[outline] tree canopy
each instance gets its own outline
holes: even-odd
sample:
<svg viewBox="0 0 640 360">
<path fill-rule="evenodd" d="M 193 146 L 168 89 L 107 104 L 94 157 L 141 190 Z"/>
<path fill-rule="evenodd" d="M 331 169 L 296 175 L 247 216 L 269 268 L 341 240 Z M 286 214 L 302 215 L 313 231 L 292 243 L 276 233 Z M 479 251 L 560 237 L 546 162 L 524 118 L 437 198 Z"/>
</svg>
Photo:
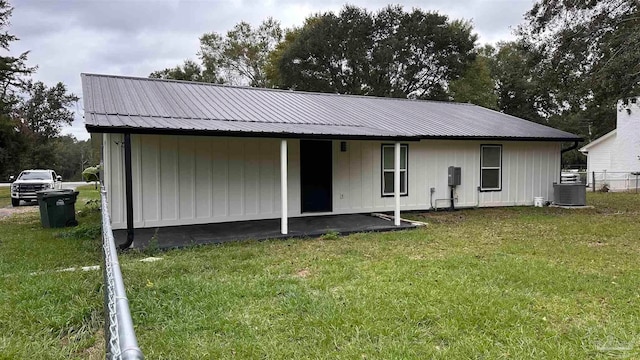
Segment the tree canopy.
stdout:
<svg viewBox="0 0 640 360">
<path fill-rule="evenodd" d="M 239 23 L 223 37 L 216 32 L 204 34 L 200 39 L 201 46 L 199 54 L 207 73 L 218 74 L 226 83 L 247 85 L 257 87 L 264 87 L 268 84 L 265 69 L 270 54 L 282 39 L 283 33 L 278 22 L 269 17 L 257 28 L 252 28 L 250 24 L 243 22 Z"/>
<path fill-rule="evenodd" d="M 492 76 L 489 63 L 490 59 L 487 56 L 478 54 L 475 59 L 466 69 L 461 77 L 451 82 L 449 88 L 454 101 L 459 102 L 466 102 L 471 103 L 492 109 L 497 109 L 497 104 L 498 98 L 495 91 L 496 83 Z"/>
<path fill-rule="evenodd" d="M 636 0 L 621 0 L 601 1 L 581 0 L 569 1 L 539 0 L 525 16 L 525 22 L 518 28 L 518 35 L 521 42 L 529 44 L 532 50 L 540 55 L 541 78 L 547 83 L 550 100 L 545 106 L 549 113 L 550 123 L 582 134 L 588 139 L 593 139 L 611 130 L 615 125 L 615 107 L 617 100 L 638 95 L 640 84 L 640 49 L 637 45 L 640 40 L 640 3 Z"/>
<path fill-rule="evenodd" d="M 198 54 L 201 65 L 192 60 L 185 60 L 183 64 L 175 67 L 152 72 L 149 77 L 156 78 L 181 80 L 262 87 L 268 86 L 267 65 L 270 55 L 280 43 L 283 37 L 283 32 L 278 21 L 270 18 L 261 23 L 258 27 L 254 29 L 248 22 L 241 22 L 237 24 L 223 35 L 216 32 L 205 33 L 200 38 L 200 50 Z"/>
<path fill-rule="evenodd" d="M 183 64 L 175 67 L 152 72 L 149 77 L 151 78 L 180 80 L 187 81 L 208 82 L 215 83 L 222 82 L 222 80 L 217 78 L 208 78 L 199 64 L 191 60 L 185 60 Z"/>
<path fill-rule="evenodd" d="M 0 85 L 2 89 L 0 96 L 0 178 L 4 180 L 8 175 L 17 173 L 25 168 L 53 168 L 60 173 L 65 173 L 66 167 L 71 166 L 70 159 L 58 157 L 69 146 L 75 146 L 78 142 L 74 139 L 70 142 L 60 135 L 62 126 L 71 124 L 74 118 L 74 114 L 70 107 L 78 101 L 78 97 L 69 93 L 65 85 L 60 83 L 50 87 L 41 82 L 33 82 L 30 77 L 37 67 L 27 65 L 28 51 L 16 56 L 0 56 Z M 10 34 L 8 30 L 12 8 L 7 0 L 0 0 L 0 47 L 10 54 L 10 45 L 19 39 L 14 35 Z"/>
<path fill-rule="evenodd" d="M 272 80 L 277 87 L 314 91 L 394 97 L 405 97 L 429 99 L 448 99 L 447 87 L 450 81 L 458 78 L 475 56 L 474 47 L 477 37 L 472 31 L 471 25 L 463 21 L 450 21 L 447 16 L 415 9 L 407 13 L 399 6 L 390 6 L 374 14 L 353 6 L 347 6 L 338 14 L 327 12 L 308 19 L 303 27 L 296 30 L 295 34 L 271 61 L 277 69 L 278 78 Z"/>
</svg>

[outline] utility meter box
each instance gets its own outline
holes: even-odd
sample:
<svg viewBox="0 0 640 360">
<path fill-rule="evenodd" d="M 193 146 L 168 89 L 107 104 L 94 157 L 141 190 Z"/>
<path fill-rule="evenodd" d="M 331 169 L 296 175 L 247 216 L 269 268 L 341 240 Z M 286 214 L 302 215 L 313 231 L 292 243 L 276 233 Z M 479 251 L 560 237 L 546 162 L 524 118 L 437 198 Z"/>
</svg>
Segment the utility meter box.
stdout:
<svg viewBox="0 0 640 360">
<path fill-rule="evenodd" d="M 448 185 L 451 186 L 456 186 L 461 185 L 461 167 L 448 166 Z"/>
</svg>

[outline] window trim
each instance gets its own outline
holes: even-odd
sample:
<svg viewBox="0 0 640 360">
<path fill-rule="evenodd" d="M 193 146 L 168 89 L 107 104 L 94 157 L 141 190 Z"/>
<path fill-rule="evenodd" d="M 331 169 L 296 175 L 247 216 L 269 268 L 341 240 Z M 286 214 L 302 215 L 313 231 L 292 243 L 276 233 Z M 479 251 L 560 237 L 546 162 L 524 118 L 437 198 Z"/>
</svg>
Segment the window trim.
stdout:
<svg viewBox="0 0 640 360">
<path fill-rule="evenodd" d="M 497 192 L 502 191 L 502 187 L 503 183 L 502 181 L 503 165 L 503 148 L 502 144 L 480 144 L 480 160 L 479 164 L 480 172 L 480 182 L 479 187 L 481 192 Z M 492 147 L 496 147 L 500 149 L 499 155 L 500 153 L 500 163 L 499 167 L 483 167 L 483 150 L 485 147 L 488 148 Z M 498 178 L 499 182 L 499 186 L 496 188 L 483 188 L 482 175 L 484 169 L 488 170 L 495 169 L 499 170 L 499 174 Z"/>
<path fill-rule="evenodd" d="M 385 170 L 384 165 L 384 150 L 386 147 L 390 147 L 394 149 L 394 155 L 395 153 L 395 143 L 382 143 L 381 146 L 381 195 L 383 197 L 394 197 L 396 193 L 384 193 L 384 184 L 385 186 L 384 178 L 385 172 L 394 172 L 394 170 Z M 406 150 L 405 153 L 406 157 L 405 161 L 406 169 L 400 169 L 400 173 L 405 172 L 405 192 L 400 194 L 401 197 L 405 197 L 409 195 L 409 157 L 409 145 L 401 142 L 401 154 L 403 146 Z"/>
</svg>

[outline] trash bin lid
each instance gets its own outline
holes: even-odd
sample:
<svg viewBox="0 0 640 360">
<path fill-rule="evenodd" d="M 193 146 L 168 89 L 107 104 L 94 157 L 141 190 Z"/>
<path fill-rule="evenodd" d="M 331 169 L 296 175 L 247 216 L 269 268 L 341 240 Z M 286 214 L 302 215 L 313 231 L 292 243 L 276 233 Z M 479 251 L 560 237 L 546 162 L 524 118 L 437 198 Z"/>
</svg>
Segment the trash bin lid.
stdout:
<svg viewBox="0 0 640 360">
<path fill-rule="evenodd" d="M 36 192 L 37 196 L 43 198 L 57 197 L 62 196 L 66 196 L 71 194 L 74 193 L 74 189 L 51 189 L 49 190 L 45 190 Z"/>
</svg>

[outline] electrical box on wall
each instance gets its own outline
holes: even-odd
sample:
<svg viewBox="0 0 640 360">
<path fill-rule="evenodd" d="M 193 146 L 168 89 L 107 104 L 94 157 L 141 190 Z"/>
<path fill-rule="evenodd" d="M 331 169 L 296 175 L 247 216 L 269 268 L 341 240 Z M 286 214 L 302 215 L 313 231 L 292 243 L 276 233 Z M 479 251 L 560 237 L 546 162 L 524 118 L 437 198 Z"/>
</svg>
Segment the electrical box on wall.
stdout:
<svg viewBox="0 0 640 360">
<path fill-rule="evenodd" d="M 448 185 L 451 186 L 456 186 L 461 185 L 461 167 L 448 166 Z"/>
</svg>

